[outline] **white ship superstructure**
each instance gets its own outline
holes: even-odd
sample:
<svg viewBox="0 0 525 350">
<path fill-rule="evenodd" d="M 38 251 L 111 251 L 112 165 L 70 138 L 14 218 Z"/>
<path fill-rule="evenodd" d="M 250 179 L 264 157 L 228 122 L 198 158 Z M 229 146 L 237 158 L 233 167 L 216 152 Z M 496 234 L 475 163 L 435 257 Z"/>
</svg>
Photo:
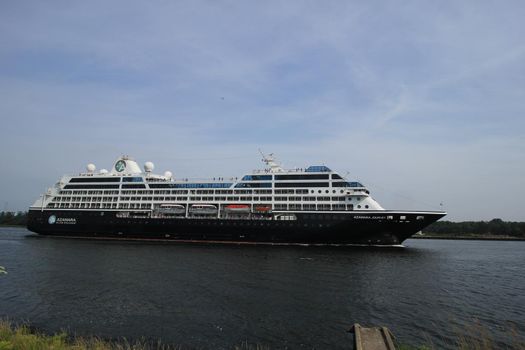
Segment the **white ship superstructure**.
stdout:
<svg viewBox="0 0 525 350">
<path fill-rule="evenodd" d="M 151 211 L 168 212 L 160 209 L 169 205 L 186 208 L 183 213 L 177 211 L 176 215 L 192 216 L 192 207 L 205 204 L 217 206 L 215 214 L 219 218 L 228 212 L 228 205 L 248 205 L 250 214 L 260 211 L 323 211 L 384 210 L 371 196 L 369 192 L 361 183 L 348 181 L 338 174 L 325 166 L 310 166 L 306 168 L 282 169 L 270 154 L 263 159 L 268 167 L 262 170 L 256 170 L 239 178 L 212 178 L 206 181 L 194 181 L 187 179 L 175 179 L 169 171 L 160 176 L 152 172 L 154 168 L 151 162 L 145 163 L 143 172 L 135 160 L 126 156 L 120 157 L 115 163 L 111 171 L 102 170 L 97 173 L 93 164 L 88 165 L 86 173 L 65 176 L 41 198 L 34 203 L 32 208 L 42 208 L 71 210 L 80 209 Z"/>
</svg>

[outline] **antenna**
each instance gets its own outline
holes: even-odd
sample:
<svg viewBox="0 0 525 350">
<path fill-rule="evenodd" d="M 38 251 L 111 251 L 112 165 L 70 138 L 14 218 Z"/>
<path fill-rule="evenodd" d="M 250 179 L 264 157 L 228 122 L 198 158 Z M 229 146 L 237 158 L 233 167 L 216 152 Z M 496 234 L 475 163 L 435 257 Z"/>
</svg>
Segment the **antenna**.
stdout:
<svg viewBox="0 0 525 350">
<path fill-rule="evenodd" d="M 284 171 L 280 164 L 276 160 L 273 154 L 273 153 L 266 155 L 259 149 L 259 151 L 263 157 L 262 161 L 267 164 L 270 168 L 270 172 L 280 172 Z"/>
</svg>

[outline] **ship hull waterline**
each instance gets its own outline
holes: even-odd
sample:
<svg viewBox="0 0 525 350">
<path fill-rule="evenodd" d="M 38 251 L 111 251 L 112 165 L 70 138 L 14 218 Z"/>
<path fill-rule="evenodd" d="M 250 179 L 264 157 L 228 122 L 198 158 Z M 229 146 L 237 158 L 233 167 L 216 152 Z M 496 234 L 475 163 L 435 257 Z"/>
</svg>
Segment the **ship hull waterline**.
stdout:
<svg viewBox="0 0 525 350">
<path fill-rule="evenodd" d="M 230 218 L 198 217 L 189 218 L 179 217 L 151 217 L 148 212 L 136 213 L 145 217 L 129 217 L 123 218 L 118 216 L 119 211 L 93 210 L 39 210 L 31 209 L 28 215 L 28 229 L 38 234 L 52 236 L 113 239 L 132 239 L 165 240 L 180 242 L 193 242 L 247 244 L 294 244 L 317 245 L 399 245 L 405 240 L 445 215 L 441 212 L 380 211 L 376 212 L 364 211 L 346 212 L 342 213 L 330 212 L 319 213 L 293 212 L 295 220 L 278 220 L 267 218 L 258 219 L 234 217 Z"/>
</svg>

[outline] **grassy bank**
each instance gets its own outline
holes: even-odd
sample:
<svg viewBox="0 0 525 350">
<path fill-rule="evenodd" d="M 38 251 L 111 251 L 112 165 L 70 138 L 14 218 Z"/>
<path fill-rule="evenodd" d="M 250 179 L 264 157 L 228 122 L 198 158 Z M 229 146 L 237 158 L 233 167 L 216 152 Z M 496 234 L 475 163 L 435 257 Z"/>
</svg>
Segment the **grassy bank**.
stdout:
<svg viewBox="0 0 525 350">
<path fill-rule="evenodd" d="M 62 333 L 51 335 L 45 335 L 35 331 L 24 325 L 16 326 L 7 321 L 0 321 L 0 350 L 46 350 L 50 349 L 55 350 L 127 350 L 158 349 L 166 350 L 173 349 L 179 349 L 179 347 L 156 344 L 149 344 L 145 342 L 137 342 L 131 343 L 125 340 L 117 342 L 110 342 L 94 337 L 87 338 L 81 337 L 69 337 L 66 333 Z"/>
<path fill-rule="evenodd" d="M 183 349 L 183 346 L 166 345 L 159 342 L 155 343 L 143 341 L 130 342 L 125 339 L 117 341 L 109 341 L 94 337 L 71 337 L 64 333 L 46 335 L 35 331 L 24 325 L 16 326 L 4 319 L 0 324 L 0 350 L 83 350 L 162 350 Z M 446 348 L 462 350 L 472 349 L 481 350 L 495 350 L 500 348 L 493 340 L 487 329 L 476 323 L 467 329 L 457 333 L 456 339 Z M 403 344 L 396 344 L 396 350 L 436 350 L 440 348 L 435 346 L 431 342 L 426 340 L 426 344 L 415 346 Z M 525 341 L 517 335 L 516 331 L 512 331 L 508 333 L 511 340 L 510 349 L 525 350 Z M 252 345 L 245 342 L 231 348 L 235 350 L 267 350 L 271 348 L 263 345 Z M 348 349 L 352 346 L 349 339 Z"/>
<path fill-rule="evenodd" d="M 43 334 L 32 329 L 25 325 L 14 326 L 11 322 L 0 320 L 0 350 L 181 350 L 187 348 L 176 345 L 167 345 L 160 342 L 140 341 L 131 342 L 125 339 L 121 339 L 117 341 L 109 341 L 96 337 L 72 337 L 64 332 L 52 335 Z M 232 348 L 234 350 L 269 350 L 269 347 L 261 345 L 252 345 L 244 342 L 239 345 Z"/>
</svg>

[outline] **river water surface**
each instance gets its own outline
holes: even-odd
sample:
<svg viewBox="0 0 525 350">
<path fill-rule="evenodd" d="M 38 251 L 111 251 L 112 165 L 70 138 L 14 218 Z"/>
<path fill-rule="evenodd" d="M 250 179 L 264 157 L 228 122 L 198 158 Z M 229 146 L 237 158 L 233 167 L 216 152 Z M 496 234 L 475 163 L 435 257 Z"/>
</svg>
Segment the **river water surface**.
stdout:
<svg viewBox="0 0 525 350">
<path fill-rule="evenodd" d="M 9 274 L 0 276 L 0 316 L 15 321 L 24 321 L 45 332 L 67 331 L 78 335 L 94 335 L 110 339 L 122 338 L 156 340 L 189 348 L 212 349 L 230 349 L 244 342 L 276 348 L 334 349 L 351 347 L 352 335 L 346 332 L 354 322 L 363 325 L 384 325 L 390 328 L 400 341 L 411 344 L 431 343 L 438 348 L 450 348 L 456 337 L 479 325 L 493 336 L 500 346 L 508 347 L 525 336 L 525 242 L 430 240 L 407 240 L 404 248 L 365 249 L 361 248 L 208 245 L 189 245 L 46 238 L 31 236 L 24 228 L 0 228 L 0 265 L 5 267 Z"/>
</svg>

